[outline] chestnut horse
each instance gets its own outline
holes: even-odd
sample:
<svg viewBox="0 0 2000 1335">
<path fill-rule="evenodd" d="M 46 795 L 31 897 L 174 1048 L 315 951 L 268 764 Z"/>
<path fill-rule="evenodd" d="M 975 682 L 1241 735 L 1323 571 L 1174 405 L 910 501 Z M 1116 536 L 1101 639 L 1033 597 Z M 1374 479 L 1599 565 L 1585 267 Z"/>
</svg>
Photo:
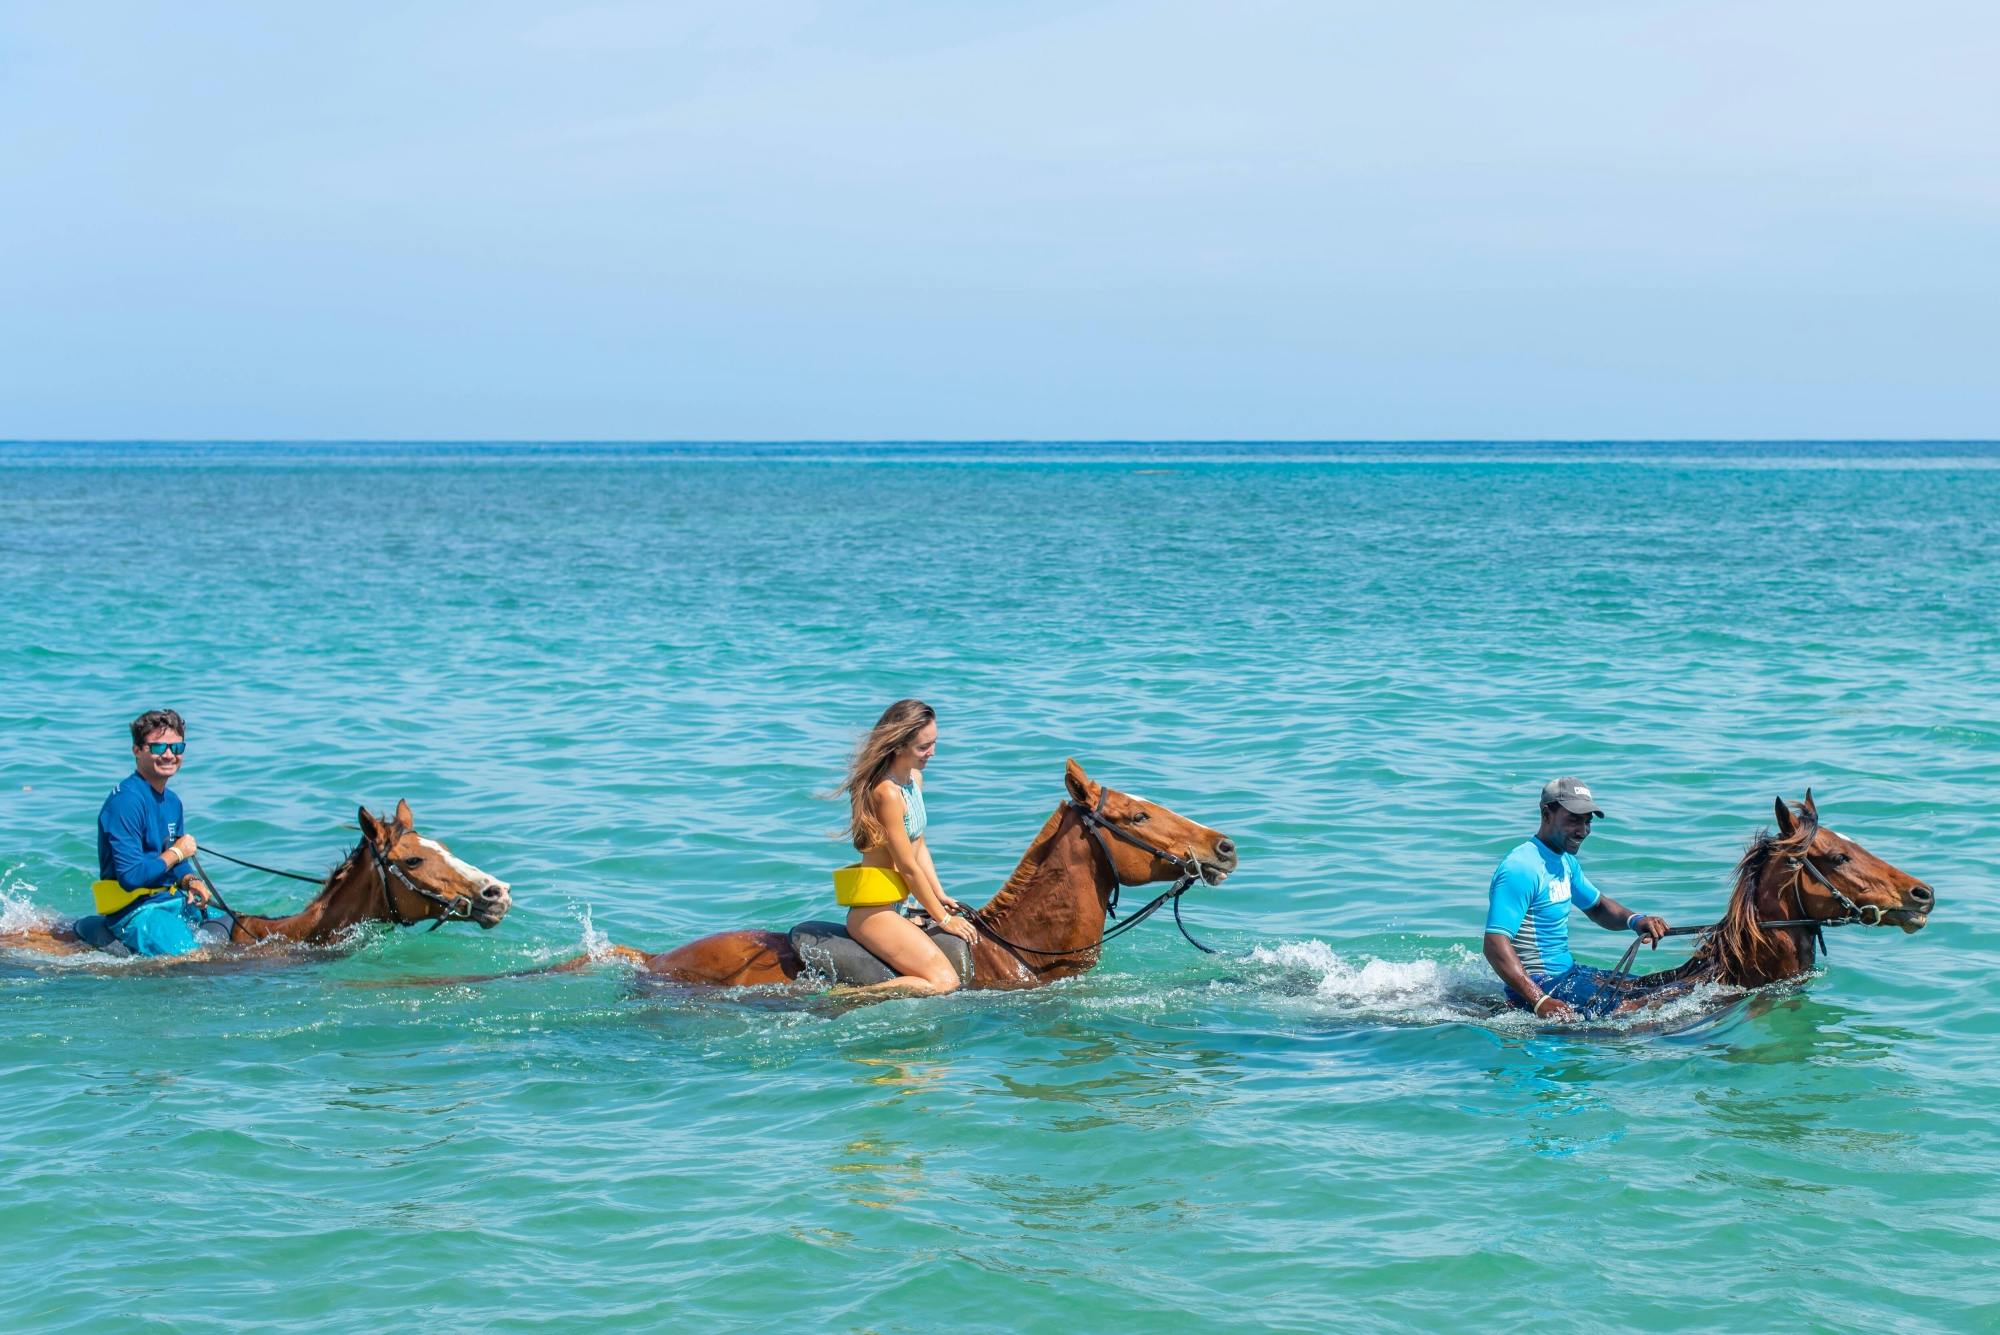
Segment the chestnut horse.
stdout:
<svg viewBox="0 0 2000 1335">
<path fill-rule="evenodd" d="M 1238 865 L 1234 842 L 1157 804 L 1097 784 L 1071 759 L 1065 768 L 1068 797 L 1048 819 L 1004 885 L 989 902 L 969 915 L 980 933 L 973 949 L 972 988 L 1025 989 L 1086 971 L 1096 962 L 1119 888 L 1171 880 L 1180 891 L 1198 882 L 1216 886 Z M 664 980 L 682 984 L 732 987 L 787 983 L 807 971 L 783 931 L 738 930 L 712 935 L 657 955 L 614 945 L 611 952 Z M 595 958 L 586 955 L 537 972 L 574 970 Z"/>
<path fill-rule="evenodd" d="M 1790 808 L 1781 797 L 1774 802 L 1777 831 L 1759 830 L 1739 862 L 1731 901 L 1721 922 L 1706 927 L 1674 929 L 1674 934 L 1702 933 L 1693 957 L 1677 968 L 1631 979 L 1625 984 L 1644 995 L 1619 1007 L 1628 1012 L 1707 981 L 1746 990 L 1805 975 L 1814 968 L 1826 927 L 1896 925 L 1906 934 L 1922 930 L 1936 902 L 1934 889 L 1820 823 L 1810 789 L 1802 803 Z"/>
<path fill-rule="evenodd" d="M 324 945 L 361 923 L 385 921 L 401 926 L 466 919 L 490 930 L 511 908 L 510 886 L 455 857 L 444 845 L 415 831 L 408 802 L 399 801 L 392 820 L 385 822 L 363 807 L 359 812 L 361 839 L 353 851 L 326 877 L 314 899 L 300 912 L 282 918 L 231 914 L 230 945 L 294 944 Z M 94 949 L 68 924 L 0 935 L 0 949 L 30 949 L 52 954 L 72 954 Z"/>
</svg>

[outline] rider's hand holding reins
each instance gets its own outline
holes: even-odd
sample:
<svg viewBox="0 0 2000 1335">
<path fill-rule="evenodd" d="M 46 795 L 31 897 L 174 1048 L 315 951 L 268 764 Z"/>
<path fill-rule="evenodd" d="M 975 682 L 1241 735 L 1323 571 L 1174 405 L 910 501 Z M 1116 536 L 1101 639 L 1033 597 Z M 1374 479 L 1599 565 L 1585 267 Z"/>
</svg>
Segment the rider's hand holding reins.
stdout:
<svg viewBox="0 0 2000 1335">
<path fill-rule="evenodd" d="M 1658 943 L 1670 933 L 1669 925 L 1664 919 L 1656 915 L 1636 915 L 1631 923 L 1631 929 L 1638 934 L 1644 944 L 1657 948 Z"/>
<path fill-rule="evenodd" d="M 947 896 L 941 896 L 941 906 L 945 911 L 944 916 L 936 920 L 941 928 L 970 943 L 977 941 L 977 931 L 969 918 L 965 914 L 964 905 Z"/>
</svg>

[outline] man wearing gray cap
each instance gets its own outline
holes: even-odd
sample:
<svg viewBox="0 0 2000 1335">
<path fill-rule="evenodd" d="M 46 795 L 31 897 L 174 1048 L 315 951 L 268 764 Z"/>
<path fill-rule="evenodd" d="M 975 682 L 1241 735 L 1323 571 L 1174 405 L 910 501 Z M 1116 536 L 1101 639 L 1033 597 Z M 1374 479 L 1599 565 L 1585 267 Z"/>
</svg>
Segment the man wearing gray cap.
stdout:
<svg viewBox="0 0 2000 1335">
<path fill-rule="evenodd" d="M 1483 954 L 1505 985 L 1508 1003 L 1547 1019 L 1599 1018 L 1650 990 L 1615 977 L 1608 971 L 1577 964 L 1568 949 L 1568 915 L 1573 904 L 1601 927 L 1615 931 L 1633 931 L 1653 947 L 1669 930 L 1664 919 L 1629 910 L 1591 884 L 1574 856 L 1591 831 L 1593 819 L 1603 817 L 1589 788 L 1574 777 L 1561 777 L 1548 782 L 1541 792 L 1540 826 L 1534 837 L 1514 848 L 1502 859 L 1491 878 Z"/>
</svg>

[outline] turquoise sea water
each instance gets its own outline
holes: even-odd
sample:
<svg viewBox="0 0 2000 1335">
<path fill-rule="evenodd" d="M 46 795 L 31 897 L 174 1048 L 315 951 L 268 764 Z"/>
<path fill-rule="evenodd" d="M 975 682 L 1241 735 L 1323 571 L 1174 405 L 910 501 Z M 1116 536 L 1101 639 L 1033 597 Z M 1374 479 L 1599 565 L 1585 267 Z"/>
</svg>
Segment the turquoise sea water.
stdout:
<svg viewBox="0 0 2000 1335">
<path fill-rule="evenodd" d="M 355 808 L 410 800 L 422 828 L 514 885 L 517 907 L 500 929 L 384 934 L 294 967 L 179 974 L 0 957 L 0 1328 L 100 1331 L 121 1322 L 175 1329 L 1454 1329 L 1480 1327 L 1973 1330 L 2000 1326 L 1995 846 L 2000 846 L 2000 447 L 1981 445 L 467 447 L 0 445 L 0 929 L 82 910 L 98 802 L 128 767 L 123 721 L 163 702 L 191 720 L 182 791 L 198 838 L 237 855 L 320 871 L 351 846 Z M 1064 757 L 1234 836 L 1242 870 L 1189 900 L 1189 924 L 1223 953 L 1200 957 L 1161 919 L 1116 946 L 1095 974 L 1041 992 L 837 1008 L 793 998 L 651 991 L 619 967 L 474 985 L 411 981 L 552 962 L 604 939 L 656 950 L 713 930 L 826 915 L 840 811 L 825 799 L 859 730 L 906 693 L 940 710 L 930 829 L 945 887 L 975 903 L 991 893 L 1060 796 Z M 1712 919 L 1744 841 L 1810 784 L 1828 823 L 1937 887 L 1941 906 L 1923 933 L 1841 931 L 1825 972 L 1673 1036 L 1568 1036 L 1474 1017 L 1496 988 L 1475 952 L 1491 864 L 1532 828 L 1537 787 L 1557 771 L 1586 776 L 1610 814 L 1582 855 L 1600 886 L 1677 922 Z M 240 908 L 287 908 L 297 887 L 209 864 Z M 1624 943 L 1576 918 L 1578 954 L 1608 964 Z"/>
</svg>

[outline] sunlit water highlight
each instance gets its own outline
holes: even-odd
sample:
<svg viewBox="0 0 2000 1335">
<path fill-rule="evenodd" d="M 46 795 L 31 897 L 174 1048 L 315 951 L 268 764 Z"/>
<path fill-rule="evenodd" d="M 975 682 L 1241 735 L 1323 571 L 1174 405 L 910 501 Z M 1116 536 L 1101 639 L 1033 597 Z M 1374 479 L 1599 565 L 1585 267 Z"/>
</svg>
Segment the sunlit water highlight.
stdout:
<svg viewBox="0 0 2000 1335">
<path fill-rule="evenodd" d="M 295 965 L 200 972 L 0 956 L 0 1328 L 93 1330 L 146 1321 L 187 1329 L 1129 1328 L 1990 1328 L 2000 1321 L 1994 852 L 2000 829 L 1999 451 L 1990 445 L 1086 446 L 0 446 L 0 931 L 82 909 L 98 801 L 123 772 L 122 720 L 169 700 L 192 720 L 184 793 L 197 834 L 224 851 L 319 872 L 350 848 L 355 807 L 410 799 L 423 829 L 514 884 L 518 908 L 496 932 L 378 933 Z M 838 811 L 823 800 L 858 729 L 902 693 L 941 709 L 931 826 L 947 888 L 983 899 L 1059 799 L 1064 756 L 1233 835 L 1243 870 L 1189 901 L 1190 927 L 1224 953 L 1200 957 L 1161 919 L 1119 944 L 1097 973 L 1046 991 L 855 1007 L 810 996 L 696 995 L 638 984 L 622 966 L 472 985 L 411 981 L 534 966 L 617 943 L 656 949 L 715 929 L 827 915 Z M 1583 852 L 1598 883 L 1677 922 L 1715 917 L 1743 841 L 1810 783 L 1831 824 L 1938 887 L 1941 907 L 1924 933 L 1840 932 L 1821 976 L 1744 1000 L 1702 994 L 1645 1034 L 1556 1035 L 1504 1013 L 1476 948 L 1487 873 L 1532 824 L 1535 789 L 1558 770 L 1588 776 L 1611 814 Z M 297 887 L 210 865 L 246 910 L 290 907 Z M 1580 954 L 1608 964 L 1624 943 L 1576 919 Z"/>
</svg>

